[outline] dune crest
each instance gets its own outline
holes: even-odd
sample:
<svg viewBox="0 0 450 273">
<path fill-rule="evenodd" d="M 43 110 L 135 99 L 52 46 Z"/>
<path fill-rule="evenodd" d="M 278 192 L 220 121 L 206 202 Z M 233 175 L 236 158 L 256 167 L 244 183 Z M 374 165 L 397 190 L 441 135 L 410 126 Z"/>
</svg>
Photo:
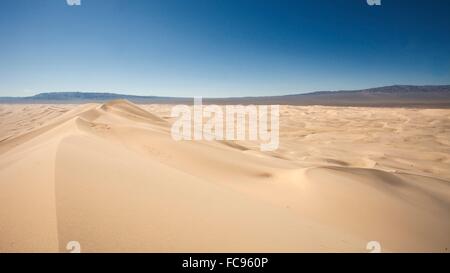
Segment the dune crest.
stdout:
<svg viewBox="0 0 450 273">
<path fill-rule="evenodd" d="M 394 120 L 391 109 L 369 110 L 359 108 L 342 110 L 335 107 L 299 107 L 287 106 L 282 108 L 281 147 L 277 152 L 264 153 L 259 151 L 257 143 L 247 142 L 195 141 L 173 141 L 170 132 L 169 106 L 157 105 L 139 106 L 125 100 L 117 100 L 102 104 L 51 106 L 2 106 L 0 113 L 2 128 L 0 139 L 0 252 L 23 251 L 65 252 L 68 241 L 79 241 L 84 252 L 110 251 L 143 252 L 206 252 L 211 251 L 251 252 L 348 251 L 365 252 L 368 241 L 378 240 L 385 251 L 447 251 L 450 244 L 450 182 L 448 153 L 433 151 L 425 141 L 432 141 L 440 151 L 449 151 L 448 128 L 429 136 L 426 132 L 430 120 L 444 128 L 449 125 L 448 110 L 396 111 Z M 407 149 L 414 145 L 424 153 L 420 160 L 410 156 Z M 35 122 L 22 122 L 35 116 Z M 401 136 L 402 144 L 394 144 Z"/>
</svg>

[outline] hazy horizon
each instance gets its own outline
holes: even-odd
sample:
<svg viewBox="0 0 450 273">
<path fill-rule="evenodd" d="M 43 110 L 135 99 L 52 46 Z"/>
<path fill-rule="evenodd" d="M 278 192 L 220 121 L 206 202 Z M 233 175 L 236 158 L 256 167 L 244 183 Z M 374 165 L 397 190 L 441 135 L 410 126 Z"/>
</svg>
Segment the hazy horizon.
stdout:
<svg viewBox="0 0 450 273">
<path fill-rule="evenodd" d="M 303 92 L 299 92 L 289 93 L 285 94 L 281 93 L 277 95 L 264 95 L 260 96 L 256 95 L 250 96 L 240 96 L 228 97 L 210 96 L 204 98 L 233 98 L 256 97 L 263 97 L 282 96 L 286 96 L 306 94 L 310 94 L 324 92 L 338 92 L 345 91 L 343 92 L 354 91 L 360 91 L 383 88 L 394 87 L 446 87 L 450 86 L 450 84 L 438 85 L 427 85 L 429 84 L 421 85 L 395 84 L 396 85 L 384 86 L 376 86 L 368 88 L 358 89 L 327 90 L 315 90 Z M 32 97 L 44 94 L 72 93 L 93 94 L 104 94 L 119 95 L 130 96 L 153 97 L 159 97 L 182 98 L 188 98 L 194 96 L 184 96 L 186 97 L 178 96 L 162 96 L 150 94 L 143 94 L 129 93 L 125 91 L 114 91 L 98 92 L 93 90 L 89 91 L 77 91 L 43 91 L 28 95 L 24 96 L 0 96 L 0 98 L 15 98 L 13 97 L 21 98 L 25 98 Z"/>
</svg>

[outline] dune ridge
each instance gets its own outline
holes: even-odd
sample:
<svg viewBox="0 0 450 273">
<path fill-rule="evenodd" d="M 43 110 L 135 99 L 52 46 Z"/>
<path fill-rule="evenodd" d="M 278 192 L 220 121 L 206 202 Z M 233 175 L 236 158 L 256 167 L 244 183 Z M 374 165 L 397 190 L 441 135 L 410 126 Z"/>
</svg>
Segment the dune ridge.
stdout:
<svg viewBox="0 0 450 273">
<path fill-rule="evenodd" d="M 281 107 L 280 150 L 267 153 L 260 152 L 257 143 L 248 142 L 198 141 L 175 142 L 170 136 L 170 105 L 136 105 L 125 100 L 116 100 L 104 104 L 66 105 L 1 105 L 0 113 L 0 252 L 65 252 L 68 241 L 79 241 L 83 252 L 210 252 L 301 252 L 306 251 L 321 252 L 340 251 L 365 252 L 368 241 L 379 240 L 384 251 L 413 251 L 447 252 L 450 245 L 450 162 L 449 155 L 450 109 L 376 109 L 311 106 L 306 107 L 288 106 Z"/>
</svg>

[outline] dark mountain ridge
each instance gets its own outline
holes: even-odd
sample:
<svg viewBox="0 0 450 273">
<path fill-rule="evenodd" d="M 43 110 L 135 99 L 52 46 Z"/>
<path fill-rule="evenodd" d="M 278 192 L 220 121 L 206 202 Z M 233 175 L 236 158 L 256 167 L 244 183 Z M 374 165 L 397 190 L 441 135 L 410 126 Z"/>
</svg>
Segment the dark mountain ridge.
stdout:
<svg viewBox="0 0 450 273">
<path fill-rule="evenodd" d="M 424 86 L 402 85 L 395 85 L 359 90 L 322 91 L 309 93 L 278 96 L 256 97 L 204 98 L 203 102 L 207 104 L 270 104 L 293 105 L 316 105 L 339 106 L 359 106 L 394 107 L 427 107 L 450 108 L 450 85 L 428 85 Z M 126 99 L 136 103 L 192 104 L 193 99 L 189 98 L 149 96 L 126 95 L 114 93 L 78 92 L 47 92 L 28 97 L 0 97 L 0 103 L 70 103 L 103 102 L 118 99 Z"/>
</svg>

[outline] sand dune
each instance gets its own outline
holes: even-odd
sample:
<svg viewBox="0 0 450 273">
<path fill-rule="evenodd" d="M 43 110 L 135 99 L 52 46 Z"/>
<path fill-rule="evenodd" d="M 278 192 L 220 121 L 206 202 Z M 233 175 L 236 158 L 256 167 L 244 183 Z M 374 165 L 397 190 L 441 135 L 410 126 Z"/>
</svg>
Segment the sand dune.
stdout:
<svg viewBox="0 0 450 273">
<path fill-rule="evenodd" d="M 65 252 L 68 241 L 79 241 L 83 252 L 115 251 L 136 252 L 301 252 L 306 251 L 321 252 L 340 251 L 367 252 L 366 245 L 369 241 L 380 241 L 383 251 L 417 251 L 448 252 L 450 243 L 450 110 L 420 109 L 345 108 L 317 106 L 281 106 L 280 148 L 273 152 L 260 153 L 258 143 L 214 141 L 174 141 L 170 134 L 171 122 L 169 105 L 135 105 L 123 99 L 103 104 L 69 105 L 0 105 L 0 252 Z"/>
</svg>

